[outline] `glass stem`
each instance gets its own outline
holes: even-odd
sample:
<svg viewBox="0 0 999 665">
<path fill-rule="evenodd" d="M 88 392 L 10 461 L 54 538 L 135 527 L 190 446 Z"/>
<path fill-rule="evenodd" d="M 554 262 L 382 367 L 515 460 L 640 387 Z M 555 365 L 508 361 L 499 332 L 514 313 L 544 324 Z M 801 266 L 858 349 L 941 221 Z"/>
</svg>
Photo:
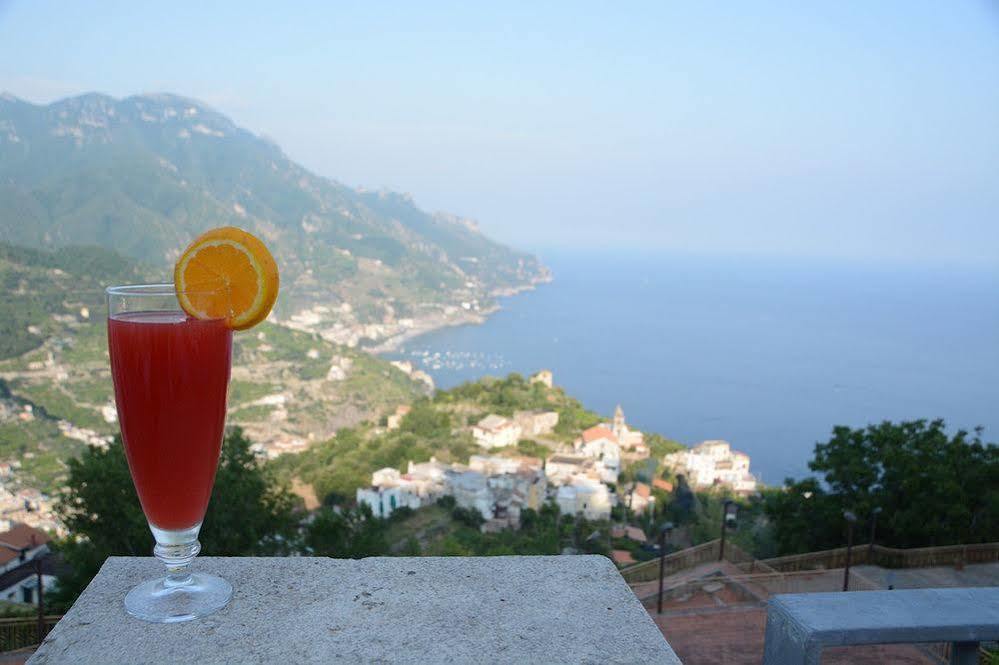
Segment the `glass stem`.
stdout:
<svg viewBox="0 0 999 665">
<path fill-rule="evenodd" d="M 192 581 L 190 566 L 202 547 L 197 539 L 201 524 L 199 523 L 192 528 L 181 530 L 165 530 L 149 525 L 156 541 L 153 554 L 166 566 L 167 574 L 164 585 L 171 587 L 189 585 Z"/>
</svg>

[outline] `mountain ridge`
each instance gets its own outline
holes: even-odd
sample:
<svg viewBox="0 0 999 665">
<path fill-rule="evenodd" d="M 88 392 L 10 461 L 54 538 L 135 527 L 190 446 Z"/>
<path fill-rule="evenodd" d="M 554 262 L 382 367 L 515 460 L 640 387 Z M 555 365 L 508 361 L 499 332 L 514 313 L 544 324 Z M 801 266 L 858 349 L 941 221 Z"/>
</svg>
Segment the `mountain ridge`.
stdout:
<svg viewBox="0 0 999 665">
<path fill-rule="evenodd" d="M 355 189 L 307 170 L 289 158 L 278 145 L 243 128 L 202 102 L 171 93 L 146 93 L 118 99 L 101 93 L 89 93 L 40 106 L 5 93 L 0 99 L 0 230 L 8 241 L 25 246 L 50 249 L 71 244 L 98 244 L 163 270 L 195 234 L 214 225 L 234 224 L 254 232 L 272 247 L 281 266 L 284 286 L 275 317 L 342 343 L 356 344 L 363 339 L 378 342 L 411 329 L 414 321 L 461 322 L 491 308 L 493 294 L 523 289 L 550 277 L 537 258 L 501 245 L 482 235 L 474 221 L 446 213 L 429 213 L 418 208 L 410 195 L 384 190 Z"/>
</svg>

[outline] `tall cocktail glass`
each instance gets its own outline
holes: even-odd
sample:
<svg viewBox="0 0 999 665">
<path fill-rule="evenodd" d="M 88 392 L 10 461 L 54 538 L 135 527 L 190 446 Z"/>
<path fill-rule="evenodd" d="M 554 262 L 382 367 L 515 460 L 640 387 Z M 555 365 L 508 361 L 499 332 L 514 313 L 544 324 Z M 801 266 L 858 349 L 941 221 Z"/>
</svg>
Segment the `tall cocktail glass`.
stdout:
<svg viewBox="0 0 999 665">
<path fill-rule="evenodd" d="M 222 320 L 194 319 L 181 310 L 173 284 L 108 287 L 108 343 L 119 423 L 132 480 L 156 543 L 153 554 L 166 565 L 166 576 L 141 583 L 125 596 L 125 609 L 137 618 L 155 622 L 179 622 L 203 616 L 225 607 L 232 595 L 232 586 L 222 578 L 190 570 L 200 547 L 198 537 L 214 483 L 222 443 L 231 360 L 232 332 Z"/>
</svg>

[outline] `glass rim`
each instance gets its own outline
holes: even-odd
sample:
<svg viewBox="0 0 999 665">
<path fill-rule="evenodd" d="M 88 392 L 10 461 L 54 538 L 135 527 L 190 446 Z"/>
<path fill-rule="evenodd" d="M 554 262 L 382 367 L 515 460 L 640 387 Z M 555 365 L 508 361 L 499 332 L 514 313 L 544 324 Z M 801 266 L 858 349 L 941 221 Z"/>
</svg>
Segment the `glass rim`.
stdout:
<svg viewBox="0 0 999 665">
<path fill-rule="evenodd" d="M 215 292 L 206 290 L 196 290 L 186 289 L 182 291 L 177 289 L 173 283 L 152 283 L 148 284 L 122 285 L 109 286 L 104 289 L 107 296 L 122 297 L 164 297 L 175 296 L 182 293 L 187 295 L 200 294 L 209 294 Z"/>
</svg>

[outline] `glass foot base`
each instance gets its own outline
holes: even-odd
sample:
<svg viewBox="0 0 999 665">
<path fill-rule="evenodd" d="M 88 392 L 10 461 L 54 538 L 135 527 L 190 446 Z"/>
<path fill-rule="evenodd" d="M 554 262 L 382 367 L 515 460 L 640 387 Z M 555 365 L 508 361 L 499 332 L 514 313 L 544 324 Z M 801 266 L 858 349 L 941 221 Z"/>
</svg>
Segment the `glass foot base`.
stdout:
<svg viewBox="0 0 999 665">
<path fill-rule="evenodd" d="M 125 608 L 130 615 L 146 621 L 161 623 L 170 623 L 187 621 L 208 615 L 226 606 L 231 598 L 233 591 L 232 587 L 226 580 L 213 575 L 201 573 L 192 573 L 180 583 L 166 577 L 148 581 L 141 584 L 129 591 L 124 600 Z"/>
</svg>

